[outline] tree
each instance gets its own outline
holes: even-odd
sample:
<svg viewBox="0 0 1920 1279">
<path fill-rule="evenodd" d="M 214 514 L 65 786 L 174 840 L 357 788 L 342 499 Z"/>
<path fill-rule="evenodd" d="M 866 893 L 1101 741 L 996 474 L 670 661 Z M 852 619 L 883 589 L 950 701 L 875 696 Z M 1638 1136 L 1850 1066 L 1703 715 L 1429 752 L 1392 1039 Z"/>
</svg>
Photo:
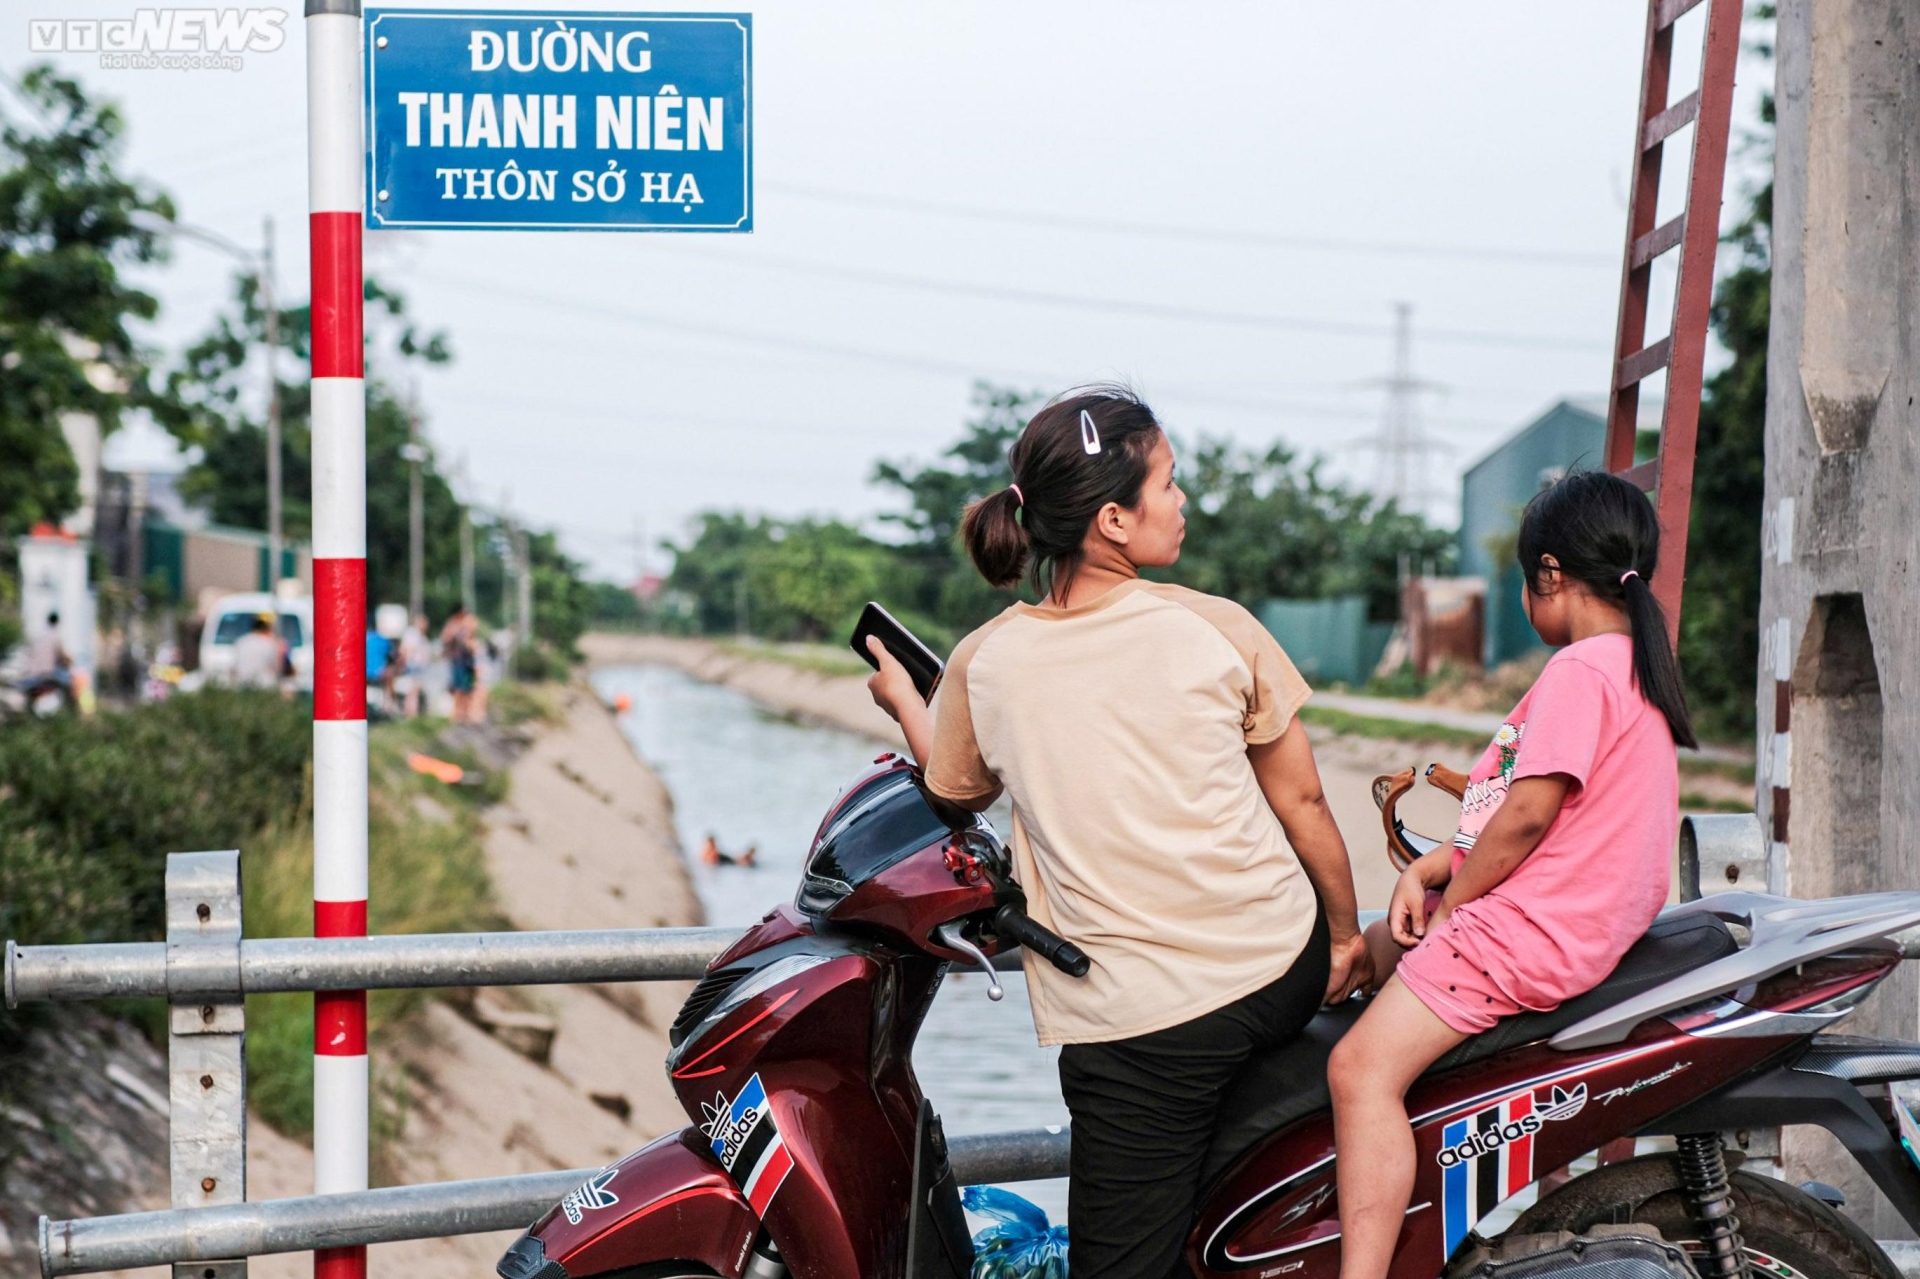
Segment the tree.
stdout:
<svg viewBox="0 0 1920 1279">
<path fill-rule="evenodd" d="M 124 122 L 114 105 L 90 101 L 77 83 L 42 65 L 26 72 L 19 88 L 37 123 L 0 116 L 0 458 L 0 540 L 22 534 L 39 522 L 59 522 L 79 505 L 78 469 L 61 429 L 64 416 L 91 415 L 105 434 L 116 427 L 124 410 L 150 400 L 147 364 L 127 328 L 130 319 L 150 319 L 158 312 L 155 297 L 124 282 L 122 267 L 161 259 L 161 245 L 139 217 L 171 218 L 173 205 L 159 189 L 117 171 Z M 0 568 L 0 602 L 13 596 L 10 568 Z M 12 638 L 0 633 L 0 650 Z"/>
<path fill-rule="evenodd" d="M 182 479 L 182 493 L 205 509 L 215 522 L 261 530 L 267 525 L 265 424 L 252 408 L 263 373 L 253 364 L 264 347 L 266 315 L 259 302 L 258 278 L 245 273 L 235 279 L 234 307 L 216 318 L 208 333 L 187 350 L 168 378 L 169 401 L 160 417 L 181 442 L 199 447 L 201 456 Z M 368 594 L 370 602 L 406 601 L 409 591 L 410 465 L 403 454 L 411 435 L 409 405 L 392 384 L 391 373 L 412 363 L 443 364 L 452 358 L 446 334 L 421 334 L 400 294 L 369 278 L 365 284 L 370 352 L 366 389 Z M 428 612 L 441 617 L 459 602 L 459 503 L 427 444 L 423 462 L 424 574 Z M 278 384 L 282 410 L 283 528 L 290 540 L 310 538 L 311 406 L 309 382 L 296 366 L 294 379 Z M 304 304 L 279 310 L 281 350 L 299 367 L 310 362 L 310 308 Z"/>
<path fill-rule="evenodd" d="M 1397 618 L 1399 577 L 1403 565 L 1426 565 L 1443 572 L 1453 559 L 1453 537 L 1428 526 L 1422 518 L 1323 479 L 1319 460 L 1302 465 L 1293 452 L 1278 444 L 1259 454 L 1222 440 L 1204 439 L 1182 459 L 1180 481 L 1188 496 L 1188 537 L 1179 563 L 1159 575 L 1209 593 L 1233 598 L 1251 606 L 1272 598 L 1305 599 L 1358 594 L 1368 597 L 1370 616 L 1379 621 Z"/>
<path fill-rule="evenodd" d="M 1747 217 L 1726 236 L 1737 264 L 1718 282 L 1712 312 L 1713 331 L 1733 359 L 1706 382 L 1700 413 L 1687 552 L 1687 580 L 1681 619 L 1679 658 L 1693 711 L 1703 734 L 1726 738 L 1752 737 L 1755 719 L 1754 682 L 1758 662 L 1762 516 L 1765 487 L 1764 453 L 1771 270 L 1772 179 L 1753 193 Z M 1754 144 L 1769 147 L 1774 116 L 1771 96 L 1762 101 L 1762 132 Z"/>
<path fill-rule="evenodd" d="M 761 610 L 764 629 L 781 637 L 817 641 L 832 635 L 850 634 L 861 606 L 878 593 L 889 551 L 855 529 L 836 521 L 805 520 L 778 526 L 771 541 L 750 558 L 746 575 L 750 599 Z"/>
<path fill-rule="evenodd" d="M 162 246 L 138 217 L 172 218 L 172 203 L 158 188 L 120 175 L 115 166 L 125 125 L 113 104 L 91 102 L 77 83 L 44 66 L 29 69 L 19 86 L 40 127 L 0 118 L 0 317 L 0 530 L 19 534 L 37 521 L 61 519 L 78 505 L 77 472 L 60 428 L 64 414 L 89 414 L 110 432 L 127 406 L 144 402 L 148 368 L 127 328 L 129 319 L 152 319 L 159 309 L 155 297 L 122 281 L 121 267 L 160 260 Z"/>
<path fill-rule="evenodd" d="M 686 594 L 694 601 L 696 628 L 705 633 L 725 633 L 739 626 L 742 605 L 751 605 L 745 594 L 752 560 L 771 546 L 774 523 L 764 517 L 708 511 L 698 515 L 699 529 L 690 544 L 684 547 L 668 544 L 674 555 L 674 566 L 667 582 L 669 588 Z"/>
<path fill-rule="evenodd" d="M 873 470 L 872 483 L 898 490 L 906 498 L 907 510 L 880 517 L 908 535 L 887 566 L 884 591 L 896 615 L 939 648 L 992 616 L 1017 598 L 1013 592 L 991 589 L 974 570 L 959 540 L 960 521 L 968 504 L 1012 482 L 1006 454 L 1036 408 L 1046 400 L 1042 394 L 978 381 L 972 390 L 974 416 L 965 423 L 962 437 L 941 455 L 942 461 L 929 466 L 881 460 Z"/>
</svg>

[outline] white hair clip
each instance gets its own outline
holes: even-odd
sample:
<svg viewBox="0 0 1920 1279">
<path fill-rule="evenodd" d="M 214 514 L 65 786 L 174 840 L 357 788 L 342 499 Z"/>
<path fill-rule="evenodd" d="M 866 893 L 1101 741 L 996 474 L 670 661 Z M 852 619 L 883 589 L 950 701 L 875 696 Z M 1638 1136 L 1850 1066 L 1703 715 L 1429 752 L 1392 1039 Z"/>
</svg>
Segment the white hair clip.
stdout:
<svg viewBox="0 0 1920 1279">
<path fill-rule="evenodd" d="M 1081 409 L 1079 419 L 1083 448 L 1088 456 L 1098 455 L 1102 450 L 1101 439 L 1095 422 L 1089 410 Z"/>
</svg>

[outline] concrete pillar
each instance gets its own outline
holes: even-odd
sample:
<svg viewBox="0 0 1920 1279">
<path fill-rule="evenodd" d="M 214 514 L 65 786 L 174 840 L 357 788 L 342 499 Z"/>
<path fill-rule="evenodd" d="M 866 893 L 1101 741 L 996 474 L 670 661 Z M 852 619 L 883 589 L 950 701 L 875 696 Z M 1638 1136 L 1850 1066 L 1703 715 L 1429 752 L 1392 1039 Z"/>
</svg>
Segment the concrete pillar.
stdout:
<svg viewBox="0 0 1920 1279">
<path fill-rule="evenodd" d="M 1810 897 L 1920 886 L 1920 553 L 1920 132 L 1920 13 L 1910 0 L 1781 0 L 1777 44 L 1777 136 L 1758 719 L 1758 812 L 1771 840 L 1768 878 L 1774 891 Z M 1911 1237 L 1837 1145 L 1817 1131 L 1789 1128 L 1782 1146 L 1788 1178 L 1832 1181 L 1847 1193 L 1850 1212 L 1880 1238 Z M 1920 966 L 1908 964 L 1844 1027 L 1852 1033 L 1912 1038 L 1920 1031 Z"/>
</svg>

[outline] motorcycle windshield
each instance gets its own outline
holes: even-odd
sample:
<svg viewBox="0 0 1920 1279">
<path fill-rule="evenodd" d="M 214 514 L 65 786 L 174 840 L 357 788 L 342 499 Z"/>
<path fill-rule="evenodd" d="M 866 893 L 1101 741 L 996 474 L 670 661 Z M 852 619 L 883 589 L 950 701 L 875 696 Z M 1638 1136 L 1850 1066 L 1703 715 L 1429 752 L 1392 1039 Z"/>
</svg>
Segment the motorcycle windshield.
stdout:
<svg viewBox="0 0 1920 1279">
<path fill-rule="evenodd" d="M 823 916 L 861 884 L 915 852 L 948 838 L 950 825 L 933 810 L 910 774 L 903 770 L 878 777 L 848 802 L 846 810 L 824 833 L 809 858 L 797 906 L 804 912 Z"/>
</svg>

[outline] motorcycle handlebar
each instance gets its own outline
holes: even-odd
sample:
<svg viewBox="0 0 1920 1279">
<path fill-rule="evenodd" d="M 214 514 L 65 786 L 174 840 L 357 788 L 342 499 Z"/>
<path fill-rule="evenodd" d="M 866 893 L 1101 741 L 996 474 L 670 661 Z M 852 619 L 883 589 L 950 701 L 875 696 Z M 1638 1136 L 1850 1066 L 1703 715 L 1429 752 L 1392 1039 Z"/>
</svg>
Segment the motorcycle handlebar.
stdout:
<svg viewBox="0 0 1920 1279">
<path fill-rule="evenodd" d="M 1084 977 L 1090 969 L 1090 960 L 1078 947 L 1031 920 L 1019 907 L 1010 903 L 1000 907 L 994 916 L 993 925 L 996 932 L 1039 954 L 1061 971 L 1076 978 Z"/>
</svg>

